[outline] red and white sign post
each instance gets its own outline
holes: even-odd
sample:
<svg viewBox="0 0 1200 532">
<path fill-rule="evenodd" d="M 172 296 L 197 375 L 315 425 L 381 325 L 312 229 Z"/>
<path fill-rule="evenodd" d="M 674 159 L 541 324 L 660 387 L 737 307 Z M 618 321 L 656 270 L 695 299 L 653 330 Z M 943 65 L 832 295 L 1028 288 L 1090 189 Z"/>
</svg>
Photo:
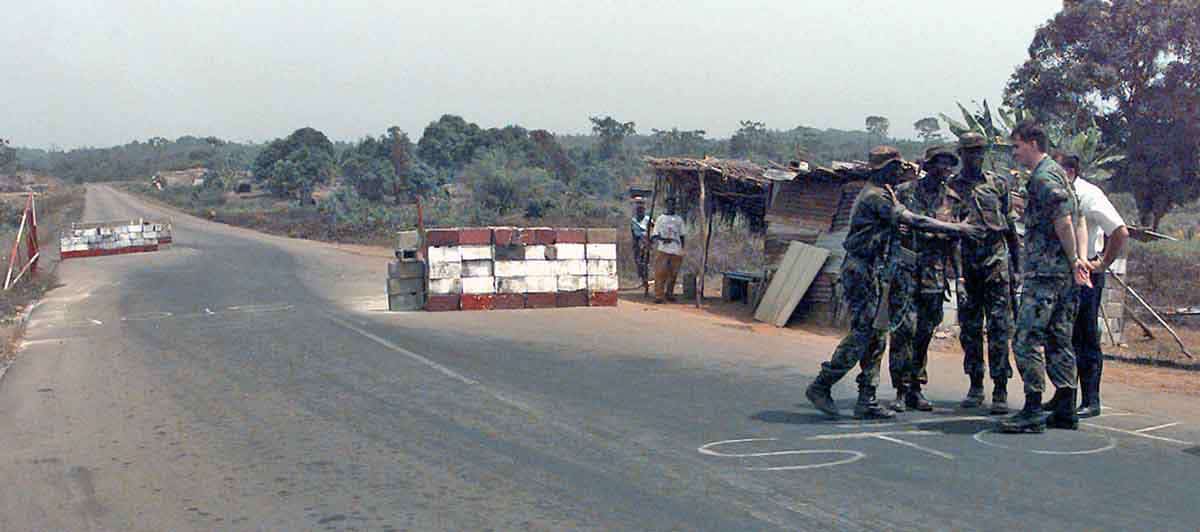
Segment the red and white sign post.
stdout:
<svg viewBox="0 0 1200 532">
<path fill-rule="evenodd" d="M 12 249 L 10 256 L 10 261 L 3 290 L 7 290 L 22 278 L 27 271 L 32 277 L 36 272 L 40 251 L 37 233 L 37 224 L 35 194 L 30 193 Z M 26 255 L 27 259 L 14 278 L 13 272 L 20 257 L 20 246 L 23 236 L 26 237 Z M 28 232 L 25 231 L 28 225 Z"/>
</svg>

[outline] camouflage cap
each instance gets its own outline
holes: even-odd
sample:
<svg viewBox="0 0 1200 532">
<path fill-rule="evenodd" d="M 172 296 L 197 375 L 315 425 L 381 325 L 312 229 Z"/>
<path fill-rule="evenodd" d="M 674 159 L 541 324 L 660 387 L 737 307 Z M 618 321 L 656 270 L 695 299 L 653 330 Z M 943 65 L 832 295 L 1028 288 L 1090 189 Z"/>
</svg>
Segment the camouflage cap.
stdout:
<svg viewBox="0 0 1200 532">
<path fill-rule="evenodd" d="M 868 165 L 871 170 L 878 170 L 886 166 L 893 161 L 902 161 L 901 154 L 897 148 L 885 145 L 881 145 L 871 149 L 868 158 Z"/>
<path fill-rule="evenodd" d="M 957 165 L 959 162 L 959 158 L 956 153 L 947 146 L 943 145 L 937 145 L 927 149 L 924 155 L 924 160 L 926 164 L 932 161 L 937 157 L 941 156 L 945 157 L 949 157 L 952 161 L 951 165 Z"/>
<path fill-rule="evenodd" d="M 962 134 L 959 138 L 958 148 L 960 151 L 970 149 L 986 149 L 988 145 L 986 138 L 980 134 L 972 131 Z"/>
</svg>

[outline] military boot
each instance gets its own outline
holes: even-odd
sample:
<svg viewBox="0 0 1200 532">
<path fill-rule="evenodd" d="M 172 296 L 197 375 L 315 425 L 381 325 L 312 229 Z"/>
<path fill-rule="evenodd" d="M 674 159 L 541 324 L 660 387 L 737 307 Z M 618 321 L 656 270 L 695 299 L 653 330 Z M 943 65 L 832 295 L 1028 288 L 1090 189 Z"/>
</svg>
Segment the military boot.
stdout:
<svg viewBox="0 0 1200 532">
<path fill-rule="evenodd" d="M 932 411 L 933 409 L 931 403 L 923 396 L 921 384 L 917 383 L 912 385 L 909 390 L 906 400 L 906 405 L 910 408 L 920 411 Z"/>
<path fill-rule="evenodd" d="M 805 393 L 806 397 L 817 409 L 831 417 L 839 417 L 840 413 L 831 395 L 831 389 L 834 383 L 833 379 L 829 378 L 825 372 L 822 372 L 813 383 L 808 386 Z"/>
<path fill-rule="evenodd" d="M 904 385 L 896 385 L 896 399 L 890 404 L 891 408 L 897 412 L 904 412 L 907 410 L 906 403 L 907 398 L 910 392 L 908 387 Z"/>
<path fill-rule="evenodd" d="M 963 408 L 977 408 L 983 404 L 984 400 L 983 374 L 977 375 L 970 375 L 970 387 L 965 398 L 959 405 Z"/>
<path fill-rule="evenodd" d="M 1079 418 L 1075 410 L 1075 388 L 1062 387 L 1056 390 L 1055 396 L 1052 400 L 1055 404 L 1055 409 L 1046 419 L 1045 423 L 1047 427 L 1071 430 L 1077 430 L 1079 425 Z"/>
<path fill-rule="evenodd" d="M 1086 374 L 1081 372 L 1080 377 L 1080 382 L 1081 404 L 1076 413 L 1079 418 L 1086 418 L 1099 416 L 1102 410 L 1099 395 L 1100 374 L 1094 368 Z"/>
<path fill-rule="evenodd" d="M 854 408 L 854 417 L 857 419 L 867 420 L 874 419 L 891 419 L 895 417 L 895 414 L 881 406 L 876 397 L 876 388 L 873 386 L 860 386 L 858 398 Z"/>
<path fill-rule="evenodd" d="M 991 415 L 1003 415 L 1009 413 L 1009 409 L 1007 403 L 1007 379 L 994 379 L 994 387 L 990 412 Z"/>
<path fill-rule="evenodd" d="M 1001 421 L 998 427 L 1001 432 L 1008 433 L 1044 433 L 1046 426 L 1045 419 L 1042 412 L 1041 393 L 1027 393 L 1024 406 L 1018 413 Z"/>
</svg>

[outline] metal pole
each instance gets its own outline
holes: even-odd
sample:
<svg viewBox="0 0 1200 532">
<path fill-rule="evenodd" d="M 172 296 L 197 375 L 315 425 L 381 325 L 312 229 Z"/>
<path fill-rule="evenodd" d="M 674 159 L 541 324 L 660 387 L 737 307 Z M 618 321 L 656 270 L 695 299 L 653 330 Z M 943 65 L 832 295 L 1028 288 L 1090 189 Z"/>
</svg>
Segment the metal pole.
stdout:
<svg viewBox="0 0 1200 532">
<path fill-rule="evenodd" d="M 1149 312 L 1173 337 L 1180 347 L 1183 354 L 1189 358 L 1193 357 L 1177 334 L 1151 306 L 1119 276 L 1114 273 L 1113 276 L 1138 302 L 1146 308 Z"/>
</svg>

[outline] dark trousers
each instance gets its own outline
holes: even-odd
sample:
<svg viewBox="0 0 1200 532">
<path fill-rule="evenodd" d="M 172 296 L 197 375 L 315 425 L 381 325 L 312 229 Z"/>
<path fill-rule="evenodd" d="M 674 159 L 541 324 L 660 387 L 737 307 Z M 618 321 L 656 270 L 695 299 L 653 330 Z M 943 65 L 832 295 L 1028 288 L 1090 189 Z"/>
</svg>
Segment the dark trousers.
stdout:
<svg viewBox="0 0 1200 532">
<path fill-rule="evenodd" d="M 1101 301 L 1107 275 L 1102 272 L 1094 272 L 1091 276 L 1092 288 L 1080 287 L 1078 310 L 1074 324 L 1072 343 L 1076 355 L 1077 369 L 1082 393 L 1081 404 L 1088 405 L 1098 400 L 1103 361 L 1103 353 L 1101 347 L 1101 331 L 1098 323 Z"/>
</svg>

